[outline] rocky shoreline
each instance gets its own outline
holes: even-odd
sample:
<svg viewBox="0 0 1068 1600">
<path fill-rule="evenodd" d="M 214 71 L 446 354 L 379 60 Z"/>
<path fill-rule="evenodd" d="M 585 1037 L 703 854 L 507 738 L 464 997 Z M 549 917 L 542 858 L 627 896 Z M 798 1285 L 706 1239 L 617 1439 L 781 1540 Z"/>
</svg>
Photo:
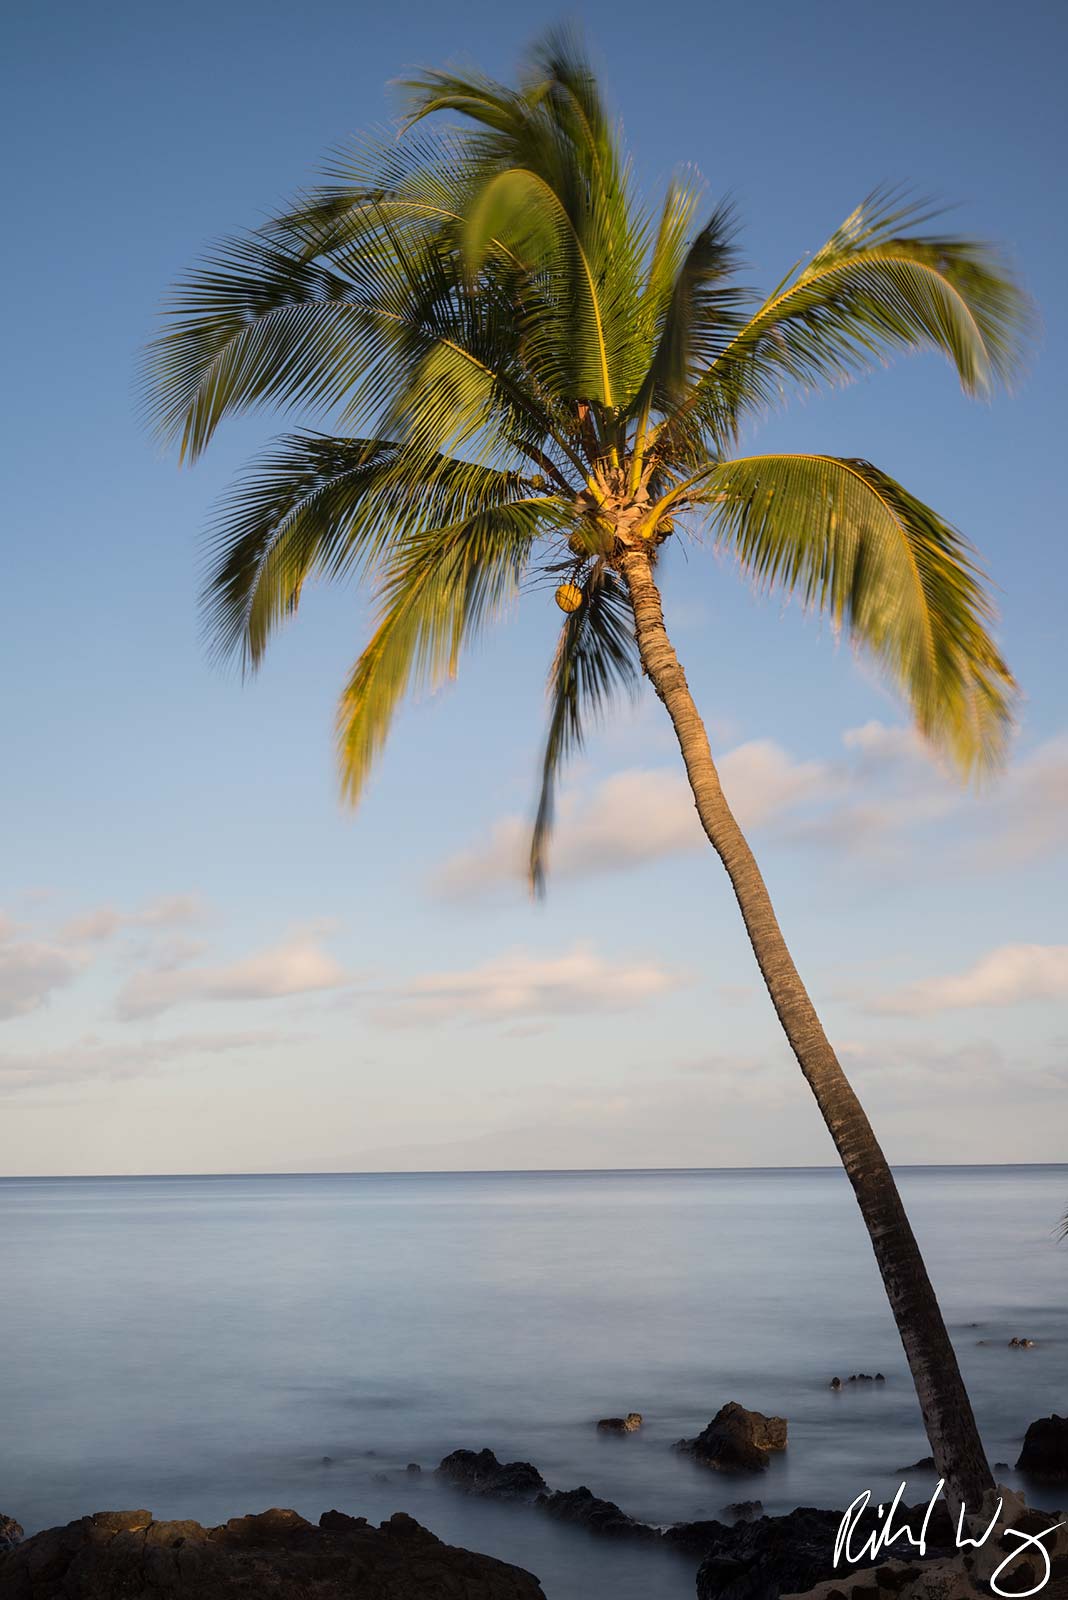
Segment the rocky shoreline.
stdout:
<svg viewBox="0 0 1068 1600">
<path fill-rule="evenodd" d="M 545 1600 L 539 1580 L 522 1568 L 445 1544 L 403 1512 L 377 1526 L 335 1510 L 324 1513 L 316 1527 L 292 1510 L 274 1509 L 207 1529 L 193 1521 L 156 1521 L 148 1510 L 100 1513 L 37 1534 L 0 1555 L 0 1596 L 7 1600 L 177 1600 L 380 1600 Z"/>
<path fill-rule="evenodd" d="M 696 1589 L 699 1600 L 773 1600 L 782 1594 L 802 1592 L 836 1576 L 833 1560 L 835 1537 L 842 1519 L 841 1511 L 802 1507 L 781 1516 L 759 1515 L 759 1502 L 741 1503 L 731 1523 L 712 1519 L 658 1526 L 633 1518 L 614 1502 L 596 1496 L 587 1485 L 568 1490 L 552 1490 L 531 1462 L 500 1462 L 491 1450 L 458 1450 L 443 1459 L 436 1473 L 456 1489 L 481 1498 L 528 1503 L 533 1511 L 582 1527 L 594 1535 L 667 1548 L 693 1556 L 697 1568 Z M 945 1508 L 937 1508 L 929 1528 L 930 1558 L 950 1556 L 953 1532 Z M 880 1527 L 874 1509 L 857 1520 L 857 1544 Z M 917 1534 L 928 1508 L 924 1505 L 905 1511 L 905 1519 Z"/>
<path fill-rule="evenodd" d="M 156 1521 L 148 1510 L 101 1512 L 23 1539 L 14 1520 L 0 1517 L 0 1600 L 341 1600 L 547 1600 L 538 1578 L 520 1567 L 449 1545 L 401 1511 L 374 1528 L 366 1519 L 331 1509 L 314 1525 L 293 1510 L 274 1509 L 207 1529 L 195 1521 Z M 446 1457 L 439 1471 L 467 1492 L 511 1499 L 528 1498 L 533 1506 L 602 1534 L 660 1542 L 699 1559 L 695 1580 L 697 1600 L 771 1600 L 804 1595 L 807 1600 L 967 1600 L 990 1593 L 988 1581 L 998 1562 L 1017 1548 L 1002 1539 L 963 1555 L 952 1548 L 948 1516 L 930 1530 L 932 1543 L 925 1560 L 884 1557 L 873 1567 L 835 1572 L 831 1557 L 841 1513 L 811 1508 L 735 1523 L 697 1522 L 660 1529 L 637 1522 L 587 1489 L 537 1492 L 515 1472 L 529 1463 L 494 1463 L 491 1451 L 465 1452 Z M 1068 1538 L 1050 1540 L 1051 1569 L 1045 1600 L 1061 1600 L 1068 1591 Z M 1051 1526 L 1052 1516 L 1014 1508 L 1012 1526 L 1033 1534 Z M 1013 1581 L 1022 1592 L 1042 1575 L 1035 1560 L 1018 1564 Z M 857 1525 L 860 1536 L 876 1527 L 875 1515 Z M 916 1508 L 909 1521 L 917 1530 L 925 1508 Z"/>
<path fill-rule="evenodd" d="M 500 1462 L 490 1449 L 454 1451 L 439 1464 L 438 1475 L 463 1492 L 491 1499 L 528 1502 L 535 1511 L 584 1527 L 595 1535 L 669 1547 L 696 1558 L 696 1600 L 773 1600 L 804 1595 L 809 1600 L 959 1600 L 990 1595 L 990 1576 L 1010 1557 L 1012 1574 L 1001 1594 L 1043 1592 L 1047 1600 L 1068 1600 L 1068 1528 L 1055 1514 L 1030 1510 L 1016 1492 L 1000 1491 L 966 1520 L 963 1530 L 975 1544 L 958 1544 L 956 1528 L 942 1500 L 897 1509 L 895 1527 L 907 1528 L 919 1549 L 897 1543 L 860 1558 L 868 1564 L 835 1564 L 835 1547 L 844 1512 L 802 1506 L 780 1517 L 764 1515 L 758 1500 L 725 1507 L 732 1521 L 702 1520 L 660 1527 L 634 1519 L 613 1502 L 599 1498 L 587 1486 L 553 1491 L 532 1462 Z M 701 1434 L 676 1446 L 715 1471 L 758 1473 L 766 1469 L 769 1452 L 786 1448 L 787 1423 L 730 1403 L 721 1409 Z M 1029 1426 L 1017 1465 L 1047 1479 L 1068 1481 L 1068 1419 L 1054 1415 Z M 850 1547 L 860 1552 L 886 1527 L 881 1506 L 867 1509 L 852 1519 Z M 1044 1584 L 1045 1557 L 1023 1546 L 1019 1535 L 1040 1536 L 1049 1560 L 1049 1576 Z"/>
<path fill-rule="evenodd" d="M 366 1519 L 336 1510 L 324 1512 L 316 1526 L 292 1510 L 275 1509 L 207 1529 L 193 1521 L 156 1521 L 148 1510 L 97 1513 L 24 1539 L 16 1521 L 0 1515 L 0 1600 L 252 1600 L 546 1600 L 538 1578 L 519 1567 L 446 1544 L 402 1511 L 374 1528 Z M 802 1506 L 780 1517 L 764 1515 L 759 1501 L 740 1502 L 724 1509 L 731 1521 L 711 1519 L 660 1526 L 640 1521 L 587 1486 L 554 1490 L 530 1461 L 500 1462 L 491 1449 L 459 1449 L 442 1459 L 435 1476 L 456 1491 L 486 1499 L 529 1505 L 532 1511 L 585 1529 L 592 1535 L 670 1549 L 694 1558 L 697 1600 L 772 1600 L 805 1594 L 819 1600 L 951 1600 L 989 1593 L 989 1573 L 1018 1547 L 997 1535 L 975 1550 L 959 1552 L 950 1518 L 941 1502 L 900 1509 L 898 1521 L 918 1536 L 926 1518 L 926 1552 L 900 1560 L 900 1544 L 882 1552 L 864 1568 L 834 1568 L 834 1548 L 843 1512 Z M 696 1438 L 677 1445 L 712 1470 L 761 1472 L 769 1451 L 786 1448 L 787 1423 L 730 1403 Z M 1052 1416 L 1029 1427 L 1020 1460 L 1045 1477 L 1068 1479 L 1068 1419 Z M 1068 1529 L 1062 1528 L 1048 1543 L 1051 1569 L 1045 1600 L 1068 1600 Z M 1012 1512 L 998 1526 L 1038 1535 L 1058 1522 L 1054 1515 L 1028 1510 L 1020 1496 L 1004 1491 Z M 858 1552 L 883 1527 L 880 1507 L 854 1518 L 852 1544 Z M 1040 1575 L 1041 1560 L 1032 1555 L 1017 1561 L 1017 1586 L 1021 1592 Z M 984 1532 L 993 1508 L 984 1508 L 971 1532 Z"/>
</svg>

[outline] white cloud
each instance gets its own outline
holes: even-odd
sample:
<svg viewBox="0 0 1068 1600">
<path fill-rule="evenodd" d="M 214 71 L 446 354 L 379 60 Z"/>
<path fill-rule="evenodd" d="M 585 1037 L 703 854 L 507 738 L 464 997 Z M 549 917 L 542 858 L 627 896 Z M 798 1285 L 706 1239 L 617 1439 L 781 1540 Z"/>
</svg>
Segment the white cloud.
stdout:
<svg viewBox="0 0 1068 1600">
<path fill-rule="evenodd" d="M 7 1019 L 34 1011 L 46 1001 L 54 991 L 69 984 L 83 968 L 85 962 L 81 956 L 52 943 L 17 938 L 18 926 L 0 913 L 0 1019 Z"/>
<path fill-rule="evenodd" d="M 274 1030 L 216 1034 L 194 1034 L 135 1043 L 110 1043 L 88 1035 L 61 1048 L 30 1052 L 0 1053 L 0 1096 L 97 1080 L 116 1081 L 140 1077 L 175 1060 L 253 1049 L 265 1049 L 295 1042 L 293 1038 L 281 1036 Z"/>
<path fill-rule="evenodd" d="M 911 727 L 896 725 L 889 726 L 874 719 L 862 725 L 845 731 L 842 736 L 843 745 L 848 749 L 859 751 L 869 766 L 885 766 L 903 760 L 930 759 L 928 750 L 918 733 Z"/>
<path fill-rule="evenodd" d="M 871 1003 L 867 1009 L 877 1013 L 920 1015 L 939 1011 L 987 1006 L 1003 1006 L 1068 997 L 1068 946 L 1028 944 L 1010 944 L 994 949 L 962 973 L 921 980 Z"/>
<path fill-rule="evenodd" d="M 843 732 L 844 759 L 799 761 L 774 740 L 753 740 L 731 749 L 718 762 L 724 793 L 746 831 L 772 830 L 779 841 L 906 872 L 919 844 L 952 822 L 955 838 L 939 842 L 939 871 L 992 871 L 1046 856 L 1068 845 L 1068 734 L 1050 738 L 1012 761 L 1007 771 L 976 794 L 939 762 L 913 728 L 873 721 Z M 683 770 L 678 766 L 630 769 L 562 796 L 550 857 L 551 872 L 559 878 L 580 878 L 624 869 L 706 848 Z M 434 892 L 449 900 L 472 899 L 525 881 L 530 835 L 529 819 L 513 815 L 496 822 L 484 843 L 448 858 L 433 880 Z"/>
<path fill-rule="evenodd" d="M 326 951 L 313 933 L 296 933 L 283 942 L 236 962 L 200 967 L 177 964 L 172 960 L 130 977 L 120 989 L 117 1002 L 118 1014 L 126 1020 L 156 1015 L 177 1005 L 201 1002 L 266 1000 L 341 987 L 348 976 L 337 960 Z"/>
<path fill-rule="evenodd" d="M 551 871 L 560 877 L 575 878 L 629 868 L 663 858 L 708 848 L 694 808 L 693 797 L 682 769 L 630 769 L 611 776 L 583 795 L 565 797 L 560 806 L 558 824 L 551 848 Z M 724 791 L 743 828 L 759 828 L 799 805 L 830 791 L 833 781 L 830 769 L 820 762 L 796 762 L 775 742 L 759 739 L 729 751 L 718 764 Z M 499 884 L 524 880 L 530 839 L 530 822 L 517 816 L 496 823 L 485 846 L 462 851 L 446 862 L 434 879 L 435 890 L 447 899 L 472 898 Z"/>
<path fill-rule="evenodd" d="M 760 828 L 804 803 L 825 798 L 837 788 L 837 780 L 830 767 L 819 761 L 796 761 L 778 745 L 768 739 L 748 742 L 727 753 L 718 763 L 724 793 L 742 828 Z"/>
<path fill-rule="evenodd" d="M 678 987 L 686 977 L 655 962 L 620 962 L 608 960 L 581 944 L 560 956 L 540 957 L 520 951 L 505 954 L 465 970 L 426 974 L 392 993 L 387 1004 L 376 1011 L 376 1019 L 391 1025 L 413 1025 L 457 1019 L 496 1021 L 619 1010 L 638 1006 Z"/>
<path fill-rule="evenodd" d="M 699 848 L 703 838 L 684 776 L 665 770 L 629 770 L 611 776 L 583 797 L 566 797 L 560 806 L 551 857 L 551 870 L 562 877 L 583 877 Z M 435 891 L 449 899 L 472 898 L 502 883 L 517 884 L 525 880 L 531 831 L 529 820 L 512 816 L 496 823 L 485 845 L 456 854 L 446 862 L 434 879 Z"/>
</svg>

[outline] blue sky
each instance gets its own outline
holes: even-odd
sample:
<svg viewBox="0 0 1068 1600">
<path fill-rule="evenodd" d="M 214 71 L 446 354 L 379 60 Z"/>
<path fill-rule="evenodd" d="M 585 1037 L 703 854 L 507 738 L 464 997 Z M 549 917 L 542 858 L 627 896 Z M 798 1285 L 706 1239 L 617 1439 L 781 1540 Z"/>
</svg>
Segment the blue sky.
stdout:
<svg viewBox="0 0 1068 1600">
<path fill-rule="evenodd" d="M 507 77 L 525 41 L 561 13 L 474 3 L 460 16 L 437 5 L 44 3 L 10 25 L 6 101 L 14 248 L 8 248 L 3 825 L 7 846 L 0 890 L 0 1169 L 10 1172 L 808 1163 L 834 1155 L 761 991 L 722 871 L 695 835 L 668 729 L 652 700 L 597 736 L 567 788 L 549 901 L 532 907 L 509 872 L 531 800 L 556 612 L 539 593 L 468 662 L 455 687 L 403 715 L 359 816 L 341 812 L 332 764 L 332 708 L 367 622 L 359 594 L 316 590 L 252 686 L 210 666 L 197 633 L 200 535 L 233 472 L 285 422 L 267 415 L 231 423 L 192 472 L 160 453 L 136 414 L 135 365 L 168 284 L 219 234 L 258 221 L 312 176 L 330 148 L 396 114 L 389 82 L 409 67 L 466 58 Z M 893 1160 L 1063 1159 L 1068 949 L 1063 913 L 1068 773 L 1063 485 L 1063 9 L 1052 4 L 704 5 L 668 0 L 659 7 L 589 4 L 576 8 L 650 191 L 686 160 L 738 205 L 749 280 L 769 288 L 877 183 L 900 181 L 955 204 L 953 226 L 1004 242 L 1045 316 L 1039 349 L 1016 395 L 975 406 L 935 358 L 919 358 L 769 420 L 761 444 L 869 457 L 960 525 L 981 549 L 1000 596 L 1002 642 L 1026 695 L 1008 775 L 979 799 L 959 793 L 918 748 L 897 705 L 865 665 L 799 612 L 753 598 L 709 551 L 672 552 L 664 577 L 670 624 L 801 967 Z"/>
</svg>

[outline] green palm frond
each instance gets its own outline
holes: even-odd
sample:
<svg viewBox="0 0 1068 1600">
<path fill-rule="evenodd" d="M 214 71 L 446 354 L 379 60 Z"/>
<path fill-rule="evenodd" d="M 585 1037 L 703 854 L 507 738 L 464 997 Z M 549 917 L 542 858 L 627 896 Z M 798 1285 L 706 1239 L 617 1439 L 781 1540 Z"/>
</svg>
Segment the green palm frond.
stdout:
<svg viewBox="0 0 1068 1600">
<path fill-rule="evenodd" d="M 533 57 L 523 92 L 509 93 L 476 76 L 431 73 L 407 83 L 413 120 L 441 110 L 458 111 L 482 124 L 486 132 L 470 141 L 472 170 L 478 171 L 465 234 L 468 264 L 480 263 L 491 236 L 517 251 L 526 270 L 523 323 L 528 361 L 542 383 L 560 399 L 592 401 L 609 413 L 630 400 L 641 383 L 648 357 L 641 338 L 640 294 L 649 230 L 648 217 L 631 192 L 629 170 L 621 158 L 619 138 L 602 105 L 595 80 L 566 35 L 556 35 Z M 606 433 L 611 434 L 611 415 L 601 419 Z"/>
<path fill-rule="evenodd" d="M 989 631 L 995 617 L 971 548 L 957 530 L 867 461 L 808 455 L 765 455 L 724 462 L 710 471 L 696 500 L 708 507 L 717 536 L 758 584 L 798 594 L 805 604 L 825 612 L 881 663 L 907 698 L 920 732 L 939 748 L 946 750 L 965 773 L 977 772 L 1000 761 L 1012 717 L 1015 684 Z"/>
<path fill-rule="evenodd" d="M 297 199 L 293 206 L 266 224 L 263 233 L 310 260 L 350 250 L 376 249 L 386 230 L 432 239 L 462 224 L 473 177 L 464 140 L 446 128 L 411 129 L 401 141 L 392 134 L 363 138 L 333 155 L 320 182 Z"/>
<path fill-rule="evenodd" d="M 645 335 L 651 347 L 655 346 L 676 292 L 676 285 L 694 241 L 694 219 L 702 197 L 702 186 L 695 173 L 684 178 L 678 177 L 671 179 L 666 190 L 658 224 L 653 232 L 648 264 L 642 289 L 642 307 Z"/>
<path fill-rule="evenodd" d="M 715 439 L 732 438 L 745 411 L 777 403 L 786 388 L 842 383 L 884 360 L 893 349 L 942 351 L 955 367 L 965 393 L 982 396 L 1014 376 L 1033 327 L 1032 306 L 992 247 L 968 239 L 909 231 L 930 217 L 913 206 L 896 204 L 893 193 L 878 191 L 863 203 L 807 263 L 796 268 L 715 357 L 682 409 L 697 408 Z"/>
<path fill-rule="evenodd" d="M 496 453 L 529 442 L 547 443 L 562 461 L 571 458 L 562 423 L 515 356 L 516 330 L 489 296 L 476 307 L 462 293 L 444 251 L 382 225 L 376 250 L 342 246 L 326 263 L 310 260 L 261 233 L 226 243 L 180 287 L 169 315 L 170 327 L 148 350 L 146 376 L 150 407 L 164 438 L 179 440 L 182 454 L 196 459 L 226 415 L 264 404 L 342 409 L 347 425 L 380 424 L 384 405 L 411 416 L 413 395 L 429 407 L 434 393 L 419 381 L 428 366 L 449 367 L 472 394 Z M 451 419 L 428 446 L 446 450 L 468 434 Z"/>
<path fill-rule="evenodd" d="M 733 238 L 735 227 L 732 209 L 725 205 L 717 208 L 689 245 L 675 273 L 659 324 L 657 342 L 643 391 L 650 390 L 661 408 L 665 410 L 694 386 L 722 350 L 728 335 L 740 326 L 739 305 L 749 292 L 730 283 L 737 266 Z"/>
<path fill-rule="evenodd" d="M 160 434 L 169 442 L 178 441 L 182 457 L 194 459 L 205 449 L 223 416 L 267 401 L 329 405 L 348 390 L 357 373 L 354 345 L 367 358 L 359 323 L 371 340 L 375 331 L 344 279 L 322 263 L 306 261 L 254 235 L 225 242 L 173 295 L 165 331 L 147 350 L 145 382 L 148 404 Z"/>
<path fill-rule="evenodd" d="M 703 375 L 741 324 L 740 306 L 750 295 L 730 282 L 736 266 L 732 209 L 725 205 L 718 208 L 692 239 L 683 228 L 697 197 L 694 192 L 674 188 L 670 191 L 653 253 L 642 308 L 652 319 L 653 349 L 646 375 L 632 406 L 636 424 L 631 482 L 636 487 L 645 464 L 646 445 L 652 412 L 679 417 L 672 439 L 673 453 L 679 462 L 702 459 L 701 416 L 697 410 L 688 416 L 687 399 L 696 392 Z"/>
<path fill-rule="evenodd" d="M 613 695 L 622 689 L 635 693 L 641 680 L 633 623 L 625 588 L 615 574 L 600 561 L 593 563 L 582 586 L 584 603 L 563 623 L 549 676 L 550 717 L 543 757 L 541 785 L 531 843 L 529 866 L 530 884 L 536 894 L 544 891 L 547 846 L 553 823 L 556 784 L 564 760 L 582 748 L 588 721 L 602 716 Z"/>
<path fill-rule="evenodd" d="M 465 227 L 463 244 L 466 267 L 474 278 L 494 240 L 500 240 L 544 286 L 524 321 L 528 358 L 552 392 L 567 398 L 585 398 L 612 409 L 614 393 L 605 311 L 595 265 L 588 254 L 581 235 L 555 192 L 535 172 L 515 167 L 491 176 L 472 204 Z"/>
<path fill-rule="evenodd" d="M 339 581 L 371 572 L 401 544 L 427 526 L 451 526 L 521 498 L 528 491 L 519 472 L 500 472 L 465 460 L 413 452 L 394 441 L 301 433 L 282 437 L 235 486 L 220 509 L 209 550 L 210 574 L 203 596 L 208 636 L 220 656 L 240 651 L 247 668 L 256 668 L 276 627 L 297 608 L 303 584 L 313 575 Z"/>
<path fill-rule="evenodd" d="M 402 699 L 409 691 L 434 690 L 455 675 L 462 649 L 518 595 L 521 580 L 531 560 L 537 537 L 555 522 L 567 525 L 571 513 L 554 497 L 530 495 L 477 512 L 450 526 L 430 528 L 408 536 L 382 571 L 378 587 L 379 622 L 369 644 L 359 658 L 340 701 L 337 718 L 338 750 L 342 788 L 347 801 L 356 804 Z"/>
</svg>

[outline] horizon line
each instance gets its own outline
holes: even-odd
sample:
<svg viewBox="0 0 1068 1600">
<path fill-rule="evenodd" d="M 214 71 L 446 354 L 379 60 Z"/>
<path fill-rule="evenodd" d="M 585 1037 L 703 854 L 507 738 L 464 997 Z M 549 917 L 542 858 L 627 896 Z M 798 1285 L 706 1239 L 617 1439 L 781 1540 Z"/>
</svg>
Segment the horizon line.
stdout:
<svg viewBox="0 0 1068 1600">
<path fill-rule="evenodd" d="M 789 1165 L 687 1166 L 544 1168 L 405 1169 L 304 1169 L 292 1171 L 264 1169 L 233 1171 L 175 1172 L 131 1172 L 0 1174 L 0 1183 L 64 1181 L 236 1179 L 243 1178 L 405 1177 L 592 1176 L 612 1175 L 811 1172 L 845 1172 L 839 1163 Z M 1045 1169 L 1056 1170 L 1068 1168 L 1068 1162 L 959 1162 L 904 1162 L 891 1164 L 891 1171 Z"/>
</svg>

